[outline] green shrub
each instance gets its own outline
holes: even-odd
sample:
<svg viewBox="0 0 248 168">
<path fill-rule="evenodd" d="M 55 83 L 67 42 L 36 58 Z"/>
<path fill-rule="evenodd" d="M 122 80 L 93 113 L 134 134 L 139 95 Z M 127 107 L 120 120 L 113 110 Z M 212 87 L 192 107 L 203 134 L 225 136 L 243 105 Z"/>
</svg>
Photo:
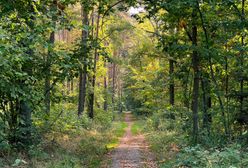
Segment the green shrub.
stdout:
<svg viewBox="0 0 248 168">
<path fill-rule="evenodd" d="M 94 122 L 96 129 L 104 130 L 112 128 L 111 127 L 111 126 L 113 119 L 113 114 L 109 112 L 107 112 L 101 109 L 98 109 L 95 111 Z"/>
<path fill-rule="evenodd" d="M 189 125 L 188 121 L 189 115 L 187 111 L 183 108 L 178 108 L 178 109 L 170 107 L 168 107 L 164 110 L 160 110 L 151 116 L 147 118 L 147 124 L 146 122 L 147 128 L 145 129 L 152 131 L 171 131 L 176 130 L 179 132 L 186 132 L 185 128 L 186 128 L 188 132 L 190 127 L 187 125 Z"/>
<path fill-rule="evenodd" d="M 60 160 L 57 160 L 53 162 L 48 163 L 46 166 L 48 168 L 80 168 L 82 167 L 82 163 L 79 158 L 75 157 L 73 157 L 73 155 L 68 154 L 64 154 L 62 155 Z"/>
<path fill-rule="evenodd" d="M 248 165 L 248 154 L 242 151 L 241 146 L 238 144 L 232 144 L 227 147 L 218 149 L 219 148 L 213 148 L 207 149 L 199 145 L 191 147 L 186 147 L 181 150 L 177 155 L 175 159 L 169 162 L 162 165 L 163 168 L 180 167 L 189 167 L 200 168 L 204 167 L 209 168 L 227 168 L 227 167 L 231 168 L 237 167 L 235 168 L 242 167 L 247 167 Z"/>
<path fill-rule="evenodd" d="M 5 153 L 9 151 L 10 151 L 11 146 L 10 145 L 7 139 L 6 134 L 2 131 L 0 129 L 0 155 L 1 157 L 1 153 Z"/>
</svg>

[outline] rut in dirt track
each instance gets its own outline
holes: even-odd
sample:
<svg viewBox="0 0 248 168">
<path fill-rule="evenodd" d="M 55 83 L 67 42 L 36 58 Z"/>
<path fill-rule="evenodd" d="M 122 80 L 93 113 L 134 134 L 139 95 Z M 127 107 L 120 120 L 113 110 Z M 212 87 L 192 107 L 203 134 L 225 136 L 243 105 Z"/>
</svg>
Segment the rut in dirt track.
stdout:
<svg viewBox="0 0 248 168">
<path fill-rule="evenodd" d="M 125 135 L 121 138 L 119 146 L 113 151 L 111 155 L 112 159 L 112 163 L 111 168 L 157 168 L 156 164 L 154 161 L 154 157 L 149 151 L 147 143 L 145 141 L 144 135 L 139 135 L 135 136 L 131 134 L 131 129 L 133 122 L 133 118 L 131 113 L 125 113 L 125 121 L 128 125 Z"/>
</svg>

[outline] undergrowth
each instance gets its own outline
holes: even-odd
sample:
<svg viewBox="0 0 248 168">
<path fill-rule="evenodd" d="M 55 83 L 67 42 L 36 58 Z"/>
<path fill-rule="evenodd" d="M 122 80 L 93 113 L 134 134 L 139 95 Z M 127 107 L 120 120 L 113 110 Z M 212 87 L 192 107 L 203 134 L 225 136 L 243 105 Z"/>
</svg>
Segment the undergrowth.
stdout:
<svg viewBox="0 0 248 168">
<path fill-rule="evenodd" d="M 137 120 L 133 122 L 131 129 L 131 131 L 133 135 L 137 135 L 144 131 L 145 121 L 143 120 Z"/>
<path fill-rule="evenodd" d="M 161 113 L 157 113 L 147 118 L 145 126 L 146 137 L 150 145 L 151 150 L 156 154 L 156 157 L 160 168 L 182 168 L 180 167 L 188 168 L 241 168 L 248 167 L 248 148 L 244 146 L 239 142 L 234 140 L 227 142 L 221 140 L 221 136 L 216 133 L 208 136 L 203 132 L 201 135 L 201 143 L 195 145 L 190 141 L 187 130 L 184 128 L 187 123 L 181 124 L 176 120 L 173 119 L 165 112 Z"/>
<path fill-rule="evenodd" d="M 94 121 L 90 120 L 85 114 L 79 119 L 76 115 L 72 115 L 75 109 L 71 106 L 65 106 L 61 115 L 60 113 L 61 109 L 54 108 L 53 116 L 50 117 L 49 120 L 43 120 L 44 122 L 34 118 L 34 123 L 36 124 L 36 128 L 40 131 L 40 140 L 34 145 L 30 146 L 24 151 L 19 151 L 14 148 L 10 149 L 0 150 L 1 157 L 0 162 L 0 167 L 7 168 L 11 167 L 24 168 L 83 168 L 81 167 L 90 168 L 94 168 L 99 167 L 104 155 L 110 151 L 113 147 L 117 146 L 119 138 L 123 135 L 127 126 L 126 122 L 122 122 L 123 116 L 115 113 L 115 120 L 113 123 L 113 116 L 110 112 L 100 111 L 99 110 L 95 113 L 95 117 Z"/>
</svg>

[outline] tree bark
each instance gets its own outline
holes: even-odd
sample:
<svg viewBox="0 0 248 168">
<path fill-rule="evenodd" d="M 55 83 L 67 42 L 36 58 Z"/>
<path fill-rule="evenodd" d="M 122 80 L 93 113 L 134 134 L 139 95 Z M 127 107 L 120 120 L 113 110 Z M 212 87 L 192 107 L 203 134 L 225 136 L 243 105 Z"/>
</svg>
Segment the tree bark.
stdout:
<svg viewBox="0 0 248 168">
<path fill-rule="evenodd" d="M 174 94 L 175 90 L 174 79 L 174 73 L 173 75 L 174 71 L 174 61 L 170 59 L 169 62 L 169 67 L 170 71 L 169 69 L 170 81 L 169 89 L 170 97 L 170 105 L 174 106 L 175 98 L 175 92 Z"/>
<path fill-rule="evenodd" d="M 186 79 L 183 79 L 182 85 L 183 87 L 183 95 L 184 101 L 183 99 L 184 107 L 186 107 L 188 109 L 190 109 L 190 100 L 189 89 L 190 91 L 189 84 L 190 86 L 189 81 L 190 74 L 190 70 L 191 69 L 187 70 Z"/>
<path fill-rule="evenodd" d="M 112 63 L 112 103 L 114 107 L 115 97 L 115 87 L 116 83 L 115 85 L 116 81 L 116 64 L 114 63 Z M 116 54 L 116 52 L 113 53 Z"/>
<path fill-rule="evenodd" d="M 210 133 L 210 126 L 212 119 L 212 117 L 210 113 L 208 112 L 211 107 L 211 99 L 210 92 L 209 79 L 204 77 L 205 76 L 202 76 L 201 81 L 202 92 L 203 106 L 203 128 L 205 128 L 209 131 L 207 132 Z"/>
<path fill-rule="evenodd" d="M 105 92 L 104 105 L 104 111 L 107 111 L 108 109 L 108 99 L 107 101 L 108 97 L 108 94 L 107 81 L 106 77 L 104 77 L 104 88 Z"/>
<path fill-rule="evenodd" d="M 32 121 L 31 116 L 32 110 L 30 106 L 30 100 L 19 100 L 18 104 L 19 116 L 21 122 L 19 122 L 19 127 L 21 131 L 21 137 L 19 137 L 18 141 L 25 145 L 31 145 L 31 133 Z M 33 74 L 33 70 L 31 65 L 30 62 L 25 62 L 22 68 L 23 72 L 25 72 L 30 76 L 34 75 Z M 34 15 L 31 15 L 30 19 L 27 24 L 30 28 L 32 34 L 33 33 L 32 31 L 34 27 L 34 22 L 35 18 Z M 32 58 L 34 53 L 32 49 L 28 49 L 27 54 L 30 58 Z M 35 14 L 33 6 L 30 1 L 30 4 L 29 4 L 31 8 L 30 11 L 30 13 Z M 25 81 L 21 81 L 21 82 L 20 86 L 25 88 L 27 84 L 26 85 Z M 33 40 L 31 39 L 27 42 L 26 46 L 27 45 L 26 47 L 28 47 L 28 45 L 33 43 Z"/>
<path fill-rule="evenodd" d="M 71 90 L 71 88 L 70 83 L 71 85 L 70 77 L 67 77 L 67 95 L 69 95 Z"/>
<path fill-rule="evenodd" d="M 244 99 L 243 95 L 244 89 L 244 81 L 243 72 L 242 67 L 243 69 L 243 63 L 244 59 L 243 57 L 244 51 L 243 51 L 244 49 L 242 48 L 240 55 L 240 62 L 241 70 L 240 85 L 240 111 L 242 114 L 244 110 L 243 108 L 244 104 L 243 106 Z M 242 24 L 246 24 L 244 23 L 245 19 L 245 0 L 242 0 L 242 7 L 241 16 L 242 14 L 241 20 Z M 241 46 L 244 47 L 245 43 L 244 45 L 244 36 L 242 32 L 241 35 L 242 33 L 241 38 Z"/>
<path fill-rule="evenodd" d="M 196 51 L 197 43 L 197 27 L 196 23 L 197 17 L 197 9 L 195 6 L 192 13 L 192 45 L 193 49 L 192 58 L 193 71 L 194 75 L 193 86 L 193 96 L 192 103 L 193 121 L 193 142 L 196 143 L 198 142 L 198 106 L 199 88 L 199 79 L 200 75 L 199 64 L 200 62 L 197 50 Z"/>
<path fill-rule="evenodd" d="M 71 85 L 70 83 L 71 87 L 70 90 L 71 88 L 71 93 L 73 93 L 74 89 L 74 79 L 72 77 L 71 81 Z"/>
<path fill-rule="evenodd" d="M 51 88 L 51 63 L 52 51 L 50 50 L 49 49 L 48 54 L 46 60 L 46 68 L 45 85 L 45 111 L 47 116 L 49 116 L 50 112 L 51 100 L 50 101 L 51 97 L 51 90 L 50 92 Z M 53 32 L 55 31 L 51 32 L 50 37 L 49 44 L 50 42 L 50 44 L 52 48 L 55 42 L 55 32 Z"/>
<path fill-rule="evenodd" d="M 215 74 L 214 73 L 212 59 L 210 53 L 208 53 L 208 59 L 210 68 L 210 72 L 212 80 L 215 86 L 215 91 L 218 98 L 219 103 L 221 111 L 221 112 L 223 119 L 224 130 L 226 135 L 228 135 L 229 132 L 226 120 L 226 116 L 224 107 L 223 102 L 221 98 L 221 96 L 219 92 L 219 89 L 217 81 L 215 78 Z M 198 0 L 196 0 L 197 6 L 197 10 L 199 11 L 201 22 L 201 26 L 202 26 L 205 38 L 206 48 L 207 49 L 209 50 L 209 42 L 207 30 L 204 24 L 203 14 L 202 14 Z"/>
<path fill-rule="evenodd" d="M 96 46 L 94 53 L 94 63 L 93 70 L 92 85 L 92 90 L 90 94 L 89 105 L 90 109 L 89 107 L 89 117 L 92 118 L 94 117 L 94 95 L 96 94 L 94 94 L 96 79 L 96 68 L 98 57 L 98 50 Z M 95 35 L 96 43 L 98 43 L 99 29 L 100 17 L 100 13 L 98 10 L 98 14 L 96 24 L 96 33 Z"/>
<path fill-rule="evenodd" d="M 87 73 L 87 62 L 86 64 L 88 53 L 87 48 L 88 48 L 87 44 L 88 38 L 88 32 L 87 28 L 84 28 L 82 32 L 82 56 L 80 59 L 81 64 L 82 62 L 83 68 L 80 68 L 79 73 L 79 92 L 78 109 L 78 116 L 80 117 L 82 114 L 84 110 L 85 106 L 86 91 Z M 82 6 L 82 15 L 83 17 L 82 22 L 83 26 L 88 26 L 89 24 L 88 12 L 86 8 Z"/>
</svg>

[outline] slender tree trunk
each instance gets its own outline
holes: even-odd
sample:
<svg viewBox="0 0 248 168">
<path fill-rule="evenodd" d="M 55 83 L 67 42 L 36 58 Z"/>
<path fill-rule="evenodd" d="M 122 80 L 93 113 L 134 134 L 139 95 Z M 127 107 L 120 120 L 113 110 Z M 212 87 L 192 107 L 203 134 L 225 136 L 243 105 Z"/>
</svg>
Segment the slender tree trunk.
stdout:
<svg viewBox="0 0 248 168">
<path fill-rule="evenodd" d="M 104 110 L 107 111 L 108 109 L 108 93 L 107 82 L 107 78 L 105 75 L 104 80 Z M 106 67 L 106 60 L 104 63 L 104 67 Z"/>
<path fill-rule="evenodd" d="M 122 113 L 123 111 L 122 96 L 123 98 L 122 88 L 122 84 L 120 84 L 119 91 L 119 112 Z"/>
<path fill-rule="evenodd" d="M 71 85 L 70 77 L 68 77 L 67 80 L 67 95 L 69 95 L 71 90 L 71 88 L 70 83 Z"/>
<path fill-rule="evenodd" d="M 192 57 L 193 71 L 194 75 L 193 92 L 192 106 L 193 118 L 193 139 L 194 143 L 197 143 L 198 141 L 198 106 L 199 88 L 199 79 L 200 75 L 199 64 L 200 62 L 198 53 L 195 47 L 197 47 L 197 27 L 196 23 L 197 17 L 197 9 L 195 6 L 192 13 L 192 45 L 194 49 L 193 50 Z"/>
<path fill-rule="evenodd" d="M 83 65 L 83 68 L 80 68 L 79 73 L 79 92 L 78 109 L 78 116 L 80 117 L 82 114 L 84 110 L 85 105 L 86 91 L 87 73 L 87 63 L 86 63 L 88 55 L 88 48 L 87 44 L 88 38 L 88 30 L 84 28 L 82 32 L 82 58 L 81 56 L 80 61 Z M 82 6 L 82 15 L 83 17 L 82 22 L 83 26 L 87 26 L 89 25 L 88 12 L 86 8 Z"/>
<path fill-rule="evenodd" d="M 219 92 L 219 89 L 217 81 L 215 78 L 215 74 L 214 73 L 212 59 L 210 53 L 208 53 L 208 59 L 210 68 L 210 72 L 213 83 L 214 81 L 216 95 L 217 95 L 221 111 L 221 113 L 223 118 L 223 122 L 225 133 L 227 136 L 228 134 L 229 133 L 227 124 L 226 120 L 226 116 L 224 107 L 223 102 L 221 98 L 221 96 Z M 209 49 L 209 42 L 207 30 L 204 23 L 203 14 L 202 14 L 198 0 L 196 0 L 197 5 L 197 9 L 199 12 L 201 21 L 201 25 L 203 29 L 206 43 L 206 49 L 210 50 Z"/>
<path fill-rule="evenodd" d="M 174 80 L 174 61 L 170 59 L 169 62 L 169 68 L 170 82 L 169 88 L 170 98 L 170 105 L 174 106 L 175 99 L 175 95 L 174 91 L 175 93 Z"/>
<path fill-rule="evenodd" d="M 207 107 L 206 94 L 205 85 L 205 81 L 204 76 L 202 76 L 201 81 L 202 95 L 203 109 L 203 128 L 207 128 L 208 124 L 207 119 Z"/>
<path fill-rule="evenodd" d="M 244 110 L 243 107 L 243 103 L 244 99 L 243 95 L 244 89 L 244 79 L 243 79 L 244 77 L 242 67 L 243 69 L 243 64 L 244 60 L 243 58 L 244 50 L 243 52 L 244 48 L 243 49 L 244 45 L 244 35 L 242 32 L 241 35 L 242 33 L 241 38 L 241 42 L 242 50 L 240 54 L 240 61 L 241 71 L 240 86 L 240 111 L 242 114 Z M 245 6 L 245 0 L 242 0 L 242 15 L 241 20 L 242 24 L 246 24 L 244 23 L 245 19 L 245 10 L 244 12 Z"/>
<path fill-rule="evenodd" d="M 231 136 L 230 122 L 230 118 L 229 103 L 229 82 L 228 67 L 228 58 L 229 57 L 225 56 L 225 95 L 226 101 L 227 117 L 227 121 L 228 129 Z M 226 44 L 226 48 L 228 51 L 228 48 Z"/>
<path fill-rule="evenodd" d="M 48 53 L 46 60 L 46 64 L 47 70 L 46 68 L 45 84 L 45 109 L 46 109 L 45 111 L 48 116 L 50 113 L 51 99 L 50 101 L 51 94 L 51 90 L 50 92 L 51 88 L 51 58 L 52 52 L 51 49 Z M 50 37 L 49 44 L 50 42 L 50 44 L 52 48 L 55 42 L 55 32 L 53 32 L 55 31 L 51 32 Z"/>
<path fill-rule="evenodd" d="M 74 89 L 74 79 L 72 77 L 71 82 L 70 86 L 71 84 L 71 93 L 73 93 Z"/>
<path fill-rule="evenodd" d="M 98 57 L 98 50 L 99 49 L 95 48 L 94 57 L 94 65 L 93 70 L 92 85 L 92 90 L 90 94 L 89 105 L 90 109 L 89 107 L 89 117 L 92 118 L 94 117 L 94 95 L 96 94 L 94 94 L 96 79 L 96 68 Z M 96 44 L 98 42 L 99 30 L 100 17 L 100 13 L 98 10 L 98 14 L 96 24 L 96 32 L 95 36 L 96 40 Z"/>
<path fill-rule="evenodd" d="M 183 85 L 182 83 L 183 87 L 183 91 L 184 101 L 184 106 L 188 108 L 186 109 L 190 109 L 190 100 L 189 102 L 190 98 L 190 97 L 188 93 L 190 89 L 188 89 L 189 82 L 190 70 L 187 71 L 187 76 L 185 81 L 183 78 Z"/>
<path fill-rule="evenodd" d="M 116 80 L 115 76 L 116 78 L 116 64 L 114 63 L 112 63 L 112 103 L 114 106 L 115 92 L 115 86 L 116 84 L 115 85 Z"/>
<path fill-rule="evenodd" d="M 94 101 L 92 99 L 92 93 L 94 92 L 93 89 L 92 82 L 93 84 L 93 74 L 92 75 L 91 73 L 92 72 L 93 73 L 94 73 L 93 70 L 94 72 L 94 56 L 95 52 L 93 55 L 93 58 L 89 58 L 93 60 L 93 65 L 90 65 L 89 67 L 90 71 L 91 71 L 87 76 L 88 76 L 88 84 L 87 82 L 88 90 L 88 99 L 87 103 L 88 109 L 87 107 L 88 113 L 88 117 L 93 119 L 94 116 L 93 115 L 91 104 L 95 105 L 94 104 Z M 92 9 L 90 16 L 91 23 L 88 24 L 90 24 L 92 28 L 90 34 L 90 35 L 93 40 L 95 33 L 95 28 L 94 30 L 95 22 L 95 12 L 93 7 L 93 11 Z"/>
<path fill-rule="evenodd" d="M 203 107 L 203 128 L 205 128 L 209 131 L 207 132 L 210 133 L 210 126 L 212 119 L 211 114 L 208 112 L 211 107 L 211 100 L 210 91 L 209 80 L 203 76 L 202 75 L 201 83 L 202 91 Z"/>
<path fill-rule="evenodd" d="M 32 111 L 29 104 L 28 103 L 24 101 L 20 101 L 20 119 L 22 122 L 18 123 L 21 125 L 19 125 L 21 129 L 20 129 L 22 133 L 21 140 L 22 143 L 26 145 L 29 145 L 33 143 L 30 141 L 31 133 L 32 120 L 31 119 L 31 111 Z"/>
<path fill-rule="evenodd" d="M 10 118 L 8 120 L 9 128 L 8 132 L 5 130 L 9 135 L 9 141 L 12 143 L 16 143 L 17 141 L 15 131 L 16 133 L 16 129 L 18 125 L 18 118 L 19 104 L 17 100 L 15 104 L 14 105 L 14 101 L 10 101 L 9 105 L 9 109 L 8 110 L 4 108 L 5 113 L 6 112 L 10 112 Z M 12 133 L 9 133 L 10 132 Z"/>
</svg>

